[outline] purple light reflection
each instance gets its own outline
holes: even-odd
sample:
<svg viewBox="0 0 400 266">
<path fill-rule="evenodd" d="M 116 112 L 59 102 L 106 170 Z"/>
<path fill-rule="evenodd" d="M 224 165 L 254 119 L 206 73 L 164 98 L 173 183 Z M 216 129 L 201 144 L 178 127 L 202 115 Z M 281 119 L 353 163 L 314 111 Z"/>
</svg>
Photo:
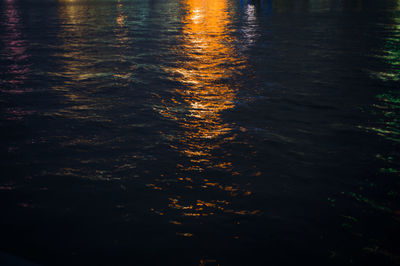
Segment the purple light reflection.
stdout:
<svg viewBox="0 0 400 266">
<path fill-rule="evenodd" d="M 30 71 L 30 67 L 27 61 L 29 59 L 29 55 L 27 52 L 28 46 L 27 42 L 23 37 L 21 31 L 22 25 L 18 9 L 12 0 L 6 1 L 4 15 L 5 13 L 5 19 L 2 24 L 5 29 L 5 33 L 3 37 L 4 49 L 2 52 L 2 56 L 9 62 L 5 72 L 5 77 L 2 81 L 7 85 L 0 89 L 2 92 L 9 93 L 23 93 L 31 90 L 24 87 L 24 85 Z"/>
</svg>

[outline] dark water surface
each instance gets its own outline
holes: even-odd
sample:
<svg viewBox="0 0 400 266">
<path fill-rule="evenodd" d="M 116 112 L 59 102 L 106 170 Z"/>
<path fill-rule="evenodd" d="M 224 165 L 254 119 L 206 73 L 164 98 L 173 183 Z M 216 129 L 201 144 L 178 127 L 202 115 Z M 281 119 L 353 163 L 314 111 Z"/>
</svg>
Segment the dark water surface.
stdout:
<svg viewBox="0 0 400 266">
<path fill-rule="evenodd" d="M 383 265 L 400 265 L 400 1 L 392 0 L 165 0 L 60 0 L 2 0 L 0 6 L 0 212 L 0 251 L 44 265 Z"/>
</svg>

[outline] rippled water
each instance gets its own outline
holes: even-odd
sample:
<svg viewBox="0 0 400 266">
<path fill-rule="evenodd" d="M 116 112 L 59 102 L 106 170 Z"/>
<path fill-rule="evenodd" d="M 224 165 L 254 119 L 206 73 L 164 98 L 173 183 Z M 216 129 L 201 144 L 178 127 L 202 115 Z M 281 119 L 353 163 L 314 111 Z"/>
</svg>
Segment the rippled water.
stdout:
<svg viewBox="0 0 400 266">
<path fill-rule="evenodd" d="M 0 251 L 44 265 L 293 265 L 301 263 L 321 265 L 395 265 L 400 263 L 399 147 L 400 143 L 400 0 L 336 0 L 91 0 L 66 0 L 54 1 L 3 0 L 0 5 L 0 129 L 1 161 L 0 190 L 1 230 Z"/>
</svg>

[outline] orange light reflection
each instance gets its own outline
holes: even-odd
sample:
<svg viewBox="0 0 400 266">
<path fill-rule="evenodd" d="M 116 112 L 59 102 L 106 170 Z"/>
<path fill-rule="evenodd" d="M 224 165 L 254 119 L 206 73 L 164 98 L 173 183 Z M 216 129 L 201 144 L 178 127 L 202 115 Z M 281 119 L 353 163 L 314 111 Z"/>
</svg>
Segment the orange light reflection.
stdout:
<svg viewBox="0 0 400 266">
<path fill-rule="evenodd" d="M 229 124 L 223 122 L 221 115 L 222 111 L 233 108 L 237 90 L 226 82 L 233 77 L 234 72 L 243 66 L 243 60 L 237 55 L 233 46 L 234 41 L 230 29 L 230 18 L 227 0 L 187 0 L 182 3 L 186 11 L 183 21 L 183 29 L 184 43 L 182 47 L 181 55 L 184 60 L 180 62 L 179 67 L 172 70 L 180 83 L 185 85 L 186 89 L 174 89 L 178 99 L 171 99 L 172 103 L 184 105 L 185 115 L 182 119 L 182 109 L 167 107 L 159 112 L 166 117 L 176 120 L 183 129 L 183 135 L 178 136 L 180 144 L 178 149 L 190 159 L 191 165 L 181 166 L 185 170 L 191 170 L 202 171 L 206 167 L 230 169 L 231 162 L 223 162 L 213 163 L 211 152 L 222 142 L 231 140 L 232 136 L 227 135 L 232 130 Z"/>
<path fill-rule="evenodd" d="M 237 42 L 234 36 L 232 26 L 232 10 L 229 9 L 229 0 L 183 0 L 183 7 L 185 11 L 182 21 L 184 25 L 182 33 L 183 41 L 178 58 L 182 59 L 176 68 L 166 69 L 183 87 L 177 88 L 173 90 L 171 99 L 160 99 L 165 106 L 158 111 L 164 116 L 177 122 L 181 129 L 177 135 L 167 137 L 172 141 L 171 148 L 175 149 L 189 159 L 178 162 L 177 168 L 185 172 L 203 172 L 206 168 L 228 172 L 232 175 L 237 175 L 228 156 L 217 156 L 212 153 L 219 148 L 221 144 L 231 142 L 236 136 L 232 131 L 231 125 L 225 122 L 222 117 L 223 112 L 234 107 L 237 96 L 237 89 L 230 80 L 235 78 L 236 73 L 246 66 L 246 62 L 234 46 Z M 220 213 L 230 213 L 238 215 L 256 215 L 259 211 L 236 210 L 231 206 L 229 200 L 218 200 L 214 199 L 202 200 L 193 200 L 176 196 L 169 198 L 169 208 L 179 210 L 183 217 L 199 217 L 210 216 Z M 248 197 L 252 193 L 234 183 L 224 186 L 220 180 L 211 180 L 204 178 L 196 179 L 194 174 L 191 178 L 183 176 L 175 181 L 182 183 L 186 189 L 199 189 L 218 190 L 226 199 L 240 195 Z"/>
</svg>

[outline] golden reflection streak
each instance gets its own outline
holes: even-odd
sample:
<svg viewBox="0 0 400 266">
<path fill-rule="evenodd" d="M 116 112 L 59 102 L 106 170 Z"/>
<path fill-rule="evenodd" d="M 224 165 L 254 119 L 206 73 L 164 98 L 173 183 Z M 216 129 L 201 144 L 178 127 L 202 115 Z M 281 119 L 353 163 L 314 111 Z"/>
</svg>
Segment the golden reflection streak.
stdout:
<svg viewBox="0 0 400 266">
<path fill-rule="evenodd" d="M 63 71 L 60 73 L 56 73 L 60 76 L 65 76 L 69 77 L 71 81 L 76 81 L 78 82 L 90 77 L 94 74 L 92 70 L 89 73 L 87 65 L 90 58 L 82 51 L 85 46 L 86 36 L 87 30 L 84 25 L 87 20 L 85 13 L 85 7 L 75 3 L 78 1 L 72 0 L 60 0 L 59 15 L 62 29 L 60 32 L 58 37 L 65 43 L 62 45 L 63 51 L 56 55 L 61 57 L 63 61 Z M 69 97 L 73 100 L 80 97 L 70 93 Z M 70 91 L 63 86 L 63 90 L 69 95 Z M 78 38 L 80 42 L 76 41 Z"/>
<path fill-rule="evenodd" d="M 81 87 L 88 80 L 97 80 L 112 75 L 117 78 L 126 79 L 130 77 L 130 68 L 123 71 L 117 71 L 111 67 L 105 68 L 97 67 L 96 64 L 109 59 L 115 60 L 112 53 L 106 54 L 100 54 L 92 52 L 94 45 L 92 38 L 97 36 L 96 31 L 100 32 L 106 28 L 114 26 L 115 39 L 116 39 L 115 45 L 120 48 L 127 43 L 127 36 L 128 30 L 125 26 L 126 17 L 123 12 L 123 7 L 122 3 L 118 1 L 115 17 L 115 25 L 107 23 L 103 18 L 109 16 L 108 12 L 100 8 L 90 10 L 87 6 L 79 4 L 78 0 L 59 0 L 60 6 L 58 11 L 62 29 L 58 35 L 59 39 L 63 41 L 62 51 L 56 54 L 60 59 L 63 66 L 63 71 L 51 74 L 68 79 L 62 84 L 54 89 L 62 92 L 75 105 L 68 110 L 61 110 L 64 114 L 68 113 L 73 114 L 76 119 L 76 110 L 85 110 L 89 109 L 91 105 L 99 105 L 101 101 L 109 101 L 104 98 L 93 98 L 88 91 L 76 90 L 77 87 Z M 124 60 L 123 55 L 120 55 L 120 61 Z M 91 88 L 95 90 L 96 86 Z M 103 45 L 100 42 L 99 46 Z"/>
<path fill-rule="evenodd" d="M 161 99 L 166 106 L 159 112 L 164 116 L 175 121 L 180 125 L 182 133 L 176 137 L 178 144 L 172 147 L 190 159 L 189 165 L 178 163 L 177 167 L 184 171 L 195 171 L 202 172 L 204 168 L 221 169 L 228 171 L 233 175 L 240 174 L 233 171 L 232 162 L 220 157 L 214 157 L 212 151 L 218 148 L 221 143 L 232 141 L 235 137 L 229 124 L 224 122 L 222 118 L 222 112 L 234 107 L 238 88 L 233 87 L 228 80 L 234 78 L 234 74 L 242 69 L 245 65 L 245 59 L 238 55 L 234 46 L 235 40 L 231 31 L 231 19 L 228 8 L 228 0 L 184 0 L 183 5 L 186 12 L 183 18 L 183 43 L 180 53 L 180 58 L 184 58 L 177 68 L 171 70 L 177 76 L 176 80 L 183 84 L 185 89 L 178 88 L 174 89 L 172 99 Z M 189 217 L 211 216 L 217 213 L 230 213 L 238 215 L 257 215 L 259 210 L 234 210 L 228 200 L 198 200 L 194 201 L 177 196 L 169 198 L 169 208 L 181 211 L 183 216 Z M 219 190 L 228 197 L 243 196 L 248 196 L 252 193 L 236 184 L 221 185 L 218 181 L 205 179 L 195 180 L 189 177 L 179 177 L 175 182 L 181 182 L 186 184 L 185 188 L 192 189 L 199 181 L 201 189 Z M 162 187 L 151 184 L 151 189 L 162 189 Z"/>
<path fill-rule="evenodd" d="M 203 170 L 200 164 L 205 164 L 209 167 L 230 168 L 232 163 L 228 162 L 215 164 L 211 163 L 211 151 L 219 146 L 217 139 L 221 137 L 229 140 L 225 135 L 231 131 L 231 127 L 221 119 L 221 112 L 233 107 L 237 90 L 224 82 L 233 77 L 233 73 L 237 70 L 242 60 L 236 55 L 233 46 L 233 39 L 229 30 L 230 19 L 227 0 L 187 0 L 183 2 L 186 13 L 183 19 L 183 31 L 184 41 L 182 53 L 182 57 L 186 58 L 174 72 L 178 74 L 177 80 L 186 86 L 185 90 L 178 89 L 174 90 L 181 100 L 173 98 L 172 101 L 174 105 L 182 104 L 186 106 L 184 119 L 182 116 L 182 110 L 168 107 L 160 111 L 163 115 L 177 121 L 184 130 L 183 136 L 179 136 L 180 148 L 185 147 L 179 151 L 191 158 L 192 165 L 185 170 Z"/>
<path fill-rule="evenodd" d="M 126 24 L 127 17 L 124 12 L 124 7 L 123 3 L 119 0 L 118 0 L 117 5 L 117 10 L 116 19 L 115 21 L 117 26 L 114 31 L 115 33 L 116 40 L 118 41 L 119 51 L 124 50 L 125 47 L 129 46 L 129 38 L 128 36 L 129 30 Z M 130 70 L 131 69 L 119 69 L 119 71 L 115 71 L 113 74 L 114 77 L 118 79 L 126 80 L 130 78 L 132 74 Z M 122 54 L 120 54 L 120 58 L 118 59 L 122 62 L 126 62 L 127 61 L 126 57 Z"/>
<path fill-rule="evenodd" d="M 118 0 L 117 8 L 118 12 L 118 14 L 116 18 L 116 21 L 117 23 L 121 28 L 125 26 L 125 21 L 126 17 L 123 12 L 123 4 Z"/>
<path fill-rule="evenodd" d="M 99 53 L 93 52 L 97 49 L 101 50 L 104 46 L 103 40 L 97 37 L 105 30 L 114 29 L 114 39 L 111 45 L 120 47 L 127 42 L 127 30 L 124 26 L 125 20 L 121 3 L 116 3 L 116 10 L 106 10 L 91 4 L 91 8 L 77 0 L 59 0 L 58 15 L 61 25 L 61 29 L 58 34 L 58 39 L 62 41 L 61 49 L 54 54 L 58 59 L 62 67 L 61 71 L 48 73 L 64 81 L 53 88 L 65 97 L 65 107 L 60 109 L 55 113 L 49 114 L 75 120 L 111 122 L 113 118 L 106 115 L 101 111 L 116 105 L 113 100 L 96 93 L 103 85 L 103 81 L 110 80 L 109 76 L 115 76 L 114 83 L 120 79 L 126 79 L 125 72 L 130 72 L 129 68 L 119 72 L 111 65 L 105 67 L 100 63 L 118 59 L 115 52 L 105 53 Z M 57 171 L 56 175 L 67 175 L 96 180 L 108 180 L 113 177 L 110 170 L 88 169 L 79 165 L 73 168 L 65 166 Z M 107 140 L 102 136 L 90 135 L 74 136 L 63 136 L 62 144 L 68 146 L 83 145 L 96 146 L 104 145 Z M 80 162 L 83 164 L 94 163 L 94 159 Z M 119 56 L 123 58 L 123 50 Z M 107 35 L 106 40 L 111 39 Z"/>
</svg>

